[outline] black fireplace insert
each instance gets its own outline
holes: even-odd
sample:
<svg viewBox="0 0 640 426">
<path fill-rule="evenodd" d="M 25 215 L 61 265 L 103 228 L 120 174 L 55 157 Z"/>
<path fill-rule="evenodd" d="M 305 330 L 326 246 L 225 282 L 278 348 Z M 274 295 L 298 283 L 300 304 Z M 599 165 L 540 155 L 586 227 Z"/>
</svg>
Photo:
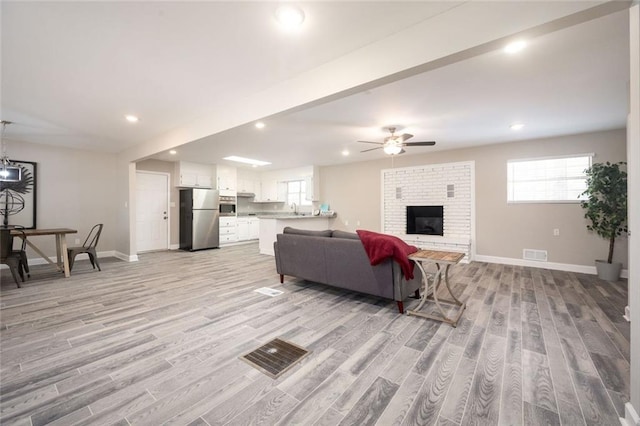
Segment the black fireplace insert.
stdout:
<svg viewBox="0 0 640 426">
<path fill-rule="evenodd" d="M 406 234 L 437 235 L 443 236 L 443 206 L 407 206 L 407 221 L 406 219 L 407 227 Z"/>
</svg>

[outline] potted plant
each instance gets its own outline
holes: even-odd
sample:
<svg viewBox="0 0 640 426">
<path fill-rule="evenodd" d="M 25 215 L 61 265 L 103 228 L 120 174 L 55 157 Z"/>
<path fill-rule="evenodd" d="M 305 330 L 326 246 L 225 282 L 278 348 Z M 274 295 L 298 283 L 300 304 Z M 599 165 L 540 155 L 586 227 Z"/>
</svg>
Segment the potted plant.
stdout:
<svg viewBox="0 0 640 426">
<path fill-rule="evenodd" d="M 620 262 L 612 262 L 616 237 L 627 231 L 627 172 L 621 168 L 627 164 L 623 162 L 613 163 L 608 162 L 594 164 L 585 171 L 587 175 L 587 188 L 580 196 L 587 196 L 586 200 L 581 201 L 581 205 L 585 212 L 584 216 L 591 223 L 587 225 L 587 229 L 596 233 L 609 241 L 609 251 L 607 260 L 595 260 L 599 279 L 610 281 L 618 281 L 622 266 Z"/>
</svg>

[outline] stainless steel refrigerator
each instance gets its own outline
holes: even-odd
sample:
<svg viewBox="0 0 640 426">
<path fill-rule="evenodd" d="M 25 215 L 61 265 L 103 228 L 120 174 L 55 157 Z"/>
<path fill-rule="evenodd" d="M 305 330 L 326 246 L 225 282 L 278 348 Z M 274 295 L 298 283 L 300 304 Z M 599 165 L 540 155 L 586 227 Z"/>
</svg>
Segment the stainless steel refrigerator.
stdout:
<svg viewBox="0 0 640 426">
<path fill-rule="evenodd" d="M 192 251 L 219 247 L 219 191 L 211 189 L 202 189 L 194 188 L 180 190 L 180 249 Z"/>
</svg>

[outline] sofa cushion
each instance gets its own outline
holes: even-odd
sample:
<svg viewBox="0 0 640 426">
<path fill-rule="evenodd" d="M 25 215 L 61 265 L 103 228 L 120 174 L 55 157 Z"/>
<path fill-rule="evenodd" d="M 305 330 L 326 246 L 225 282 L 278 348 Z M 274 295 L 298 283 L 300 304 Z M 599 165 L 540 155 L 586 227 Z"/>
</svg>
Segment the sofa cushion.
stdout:
<svg viewBox="0 0 640 426">
<path fill-rule="evenodd" d="M 339 230 L 334 230 L 332 234 L 332 238 L 338 238 L 349 239 L 360 240 L 360 237 L 355 233 L 348 232 Z"/>
<path fill-rule="evenodd" d="M 327 230 L 317 231 L 300 229 L 289 227 L 285 227 L 283 230 L 283 234 L 290 234 L 307 236 L 324 237 L 332 237 L 332 230 Z"/>
</svg>

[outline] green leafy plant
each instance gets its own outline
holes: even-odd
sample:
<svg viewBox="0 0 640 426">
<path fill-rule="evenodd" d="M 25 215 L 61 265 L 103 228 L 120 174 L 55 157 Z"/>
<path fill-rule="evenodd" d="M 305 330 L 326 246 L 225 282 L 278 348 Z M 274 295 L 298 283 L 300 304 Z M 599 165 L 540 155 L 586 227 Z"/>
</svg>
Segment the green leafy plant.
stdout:
<svg viewBox="0 0 640 426">
<path fill-rule="evenodd" d="M 627 230 L 627 173 L 623 168 L 627 162 L 609 163 L 594 163 L 589 169 L 585 170 L 587 177 L 587 188 L 580 196 L 587 196 L 586 200 L 581 201 L 581 205 L 585 212 L 584 217 L 590 221 L 586 228 L 609 240 L 609 250 L 607 262 L 612 263 L 615 239 Z"/>
</svg>

